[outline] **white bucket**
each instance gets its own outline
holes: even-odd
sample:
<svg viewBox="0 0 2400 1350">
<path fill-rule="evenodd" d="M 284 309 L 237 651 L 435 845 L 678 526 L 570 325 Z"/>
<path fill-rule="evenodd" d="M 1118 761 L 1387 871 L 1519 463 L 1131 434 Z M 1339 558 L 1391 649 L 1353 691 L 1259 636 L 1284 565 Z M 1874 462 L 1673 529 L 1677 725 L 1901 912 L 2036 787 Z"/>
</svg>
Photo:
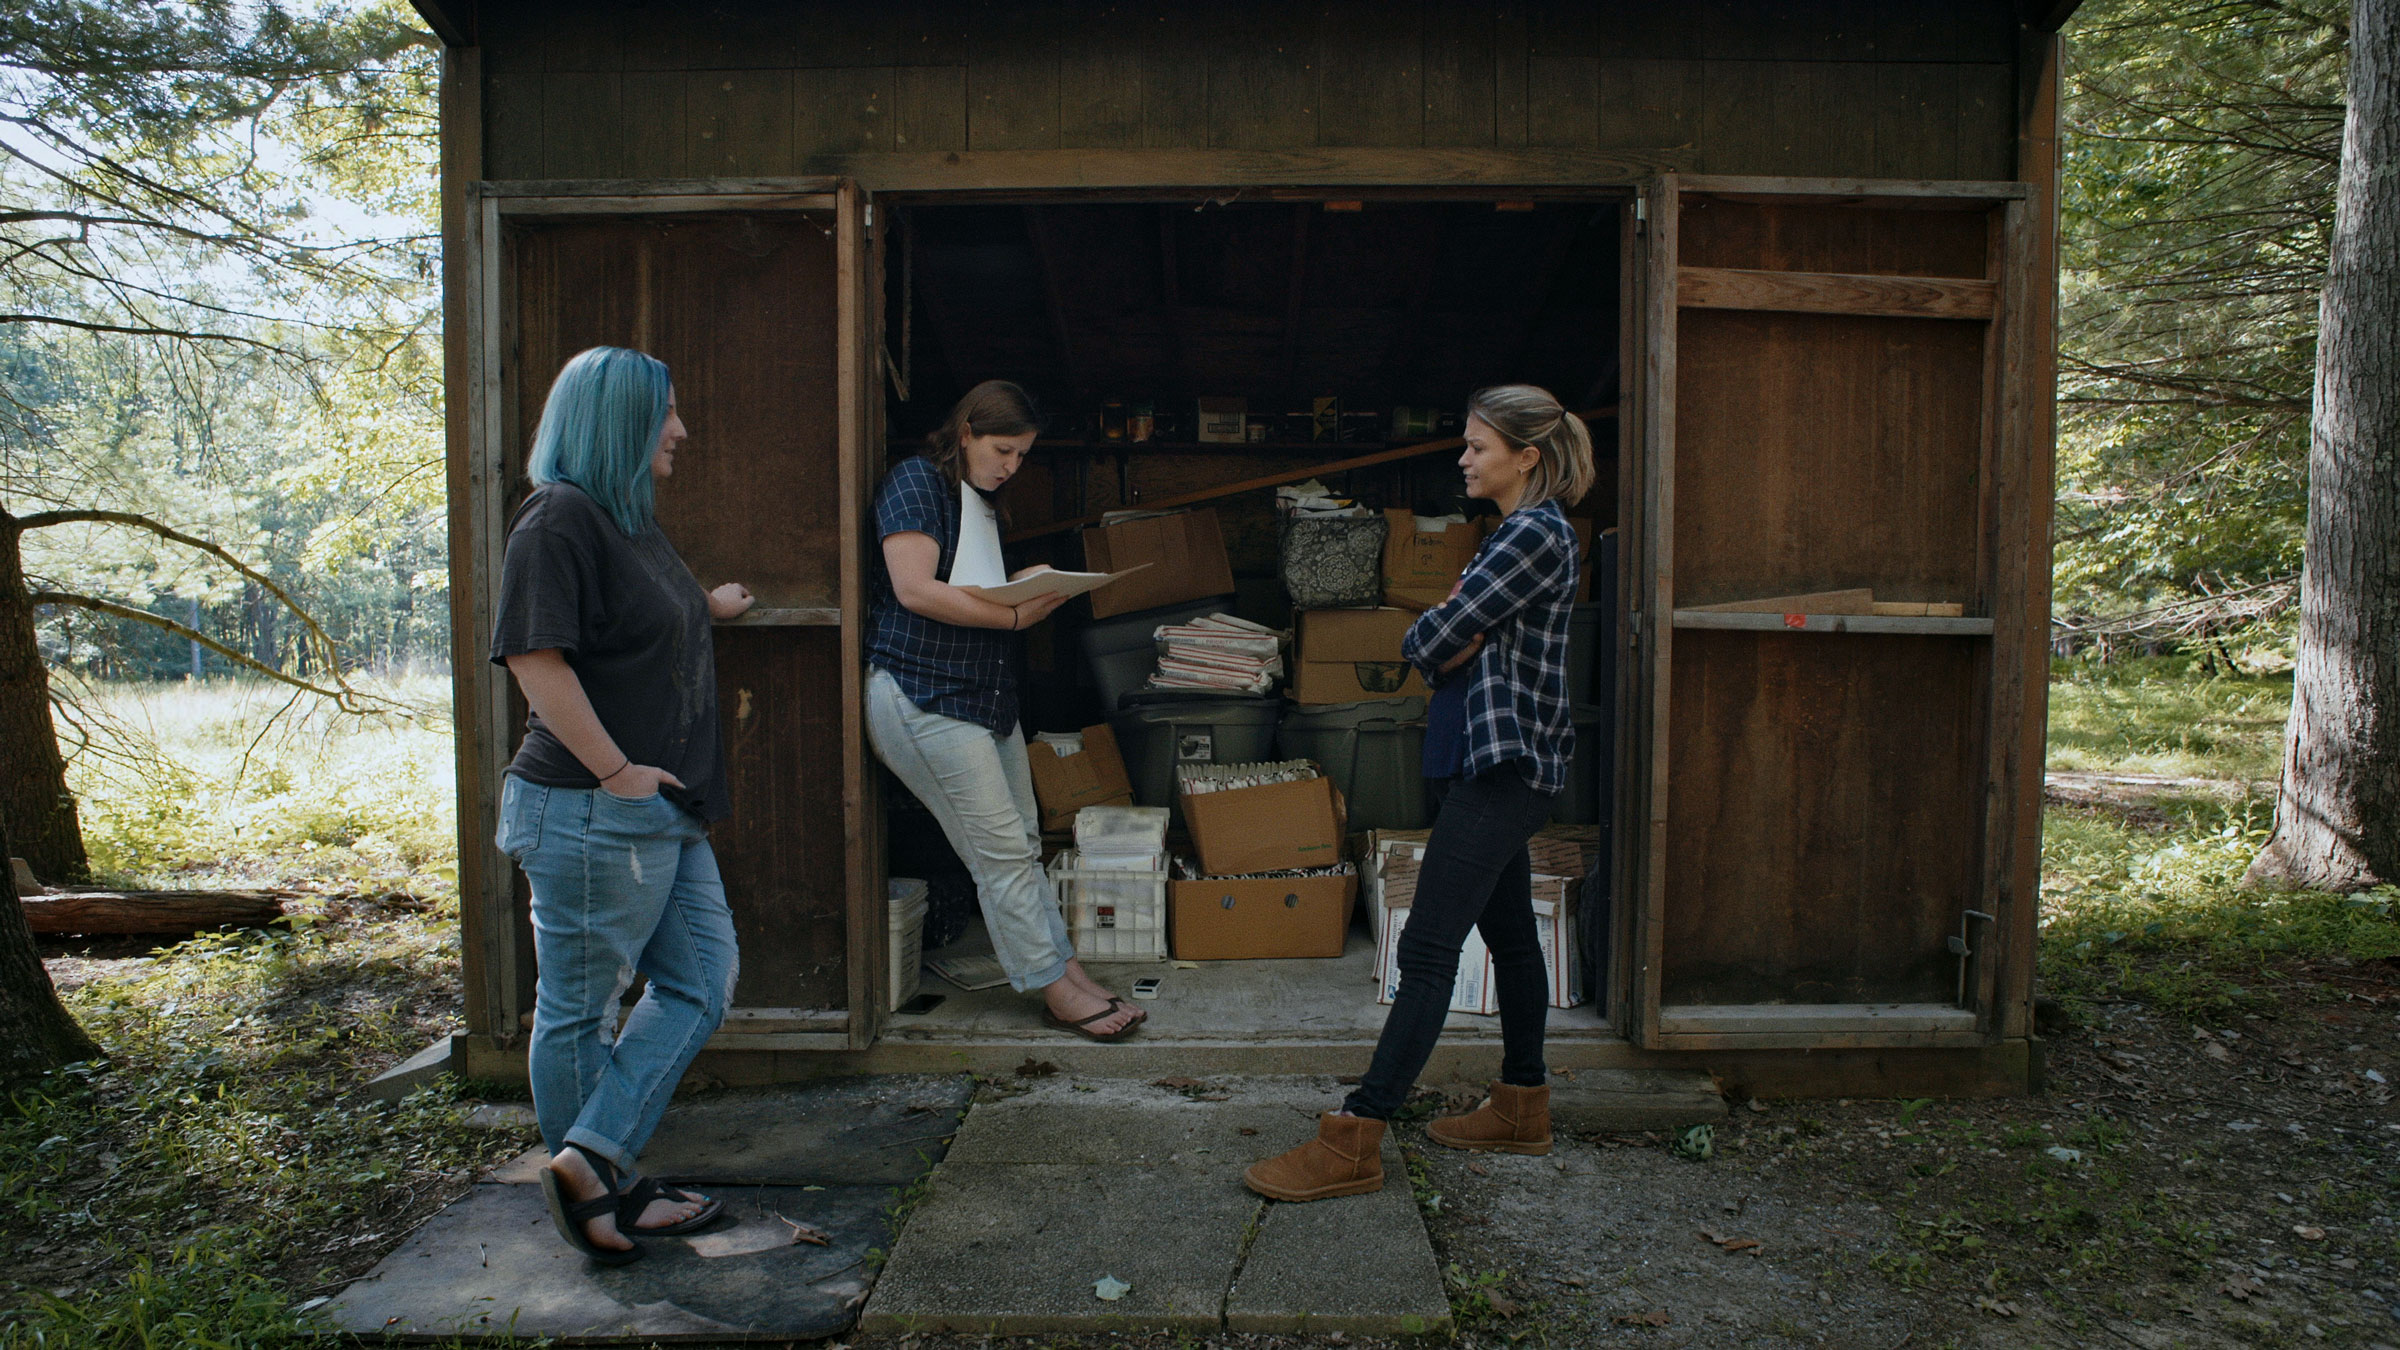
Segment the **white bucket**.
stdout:
<svg viewBox="0 0 2400 1350">
<path fill-rule="evenodd" d="M 890 985 L 889 1009 L 895 1011 L 919 993 L 922 969 L 922 940 L 928 909 L 928 884 L 922 879 L 893 877 L 888 880 L 888 898 Z"/>
</svg>

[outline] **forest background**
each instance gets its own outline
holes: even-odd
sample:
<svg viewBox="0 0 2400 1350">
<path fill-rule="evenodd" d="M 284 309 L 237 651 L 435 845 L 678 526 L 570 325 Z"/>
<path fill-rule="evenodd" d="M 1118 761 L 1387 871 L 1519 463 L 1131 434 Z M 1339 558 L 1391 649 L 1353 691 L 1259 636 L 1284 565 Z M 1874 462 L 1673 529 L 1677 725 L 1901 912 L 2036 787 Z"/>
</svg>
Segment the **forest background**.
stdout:
<svg viewBox="0 0 2400 1350">
<path fill-rule="evenodd" d="M 230 676 L 239 656 L 307 680 L 323 676 L 326 654 L 265 583 L 288 590 L 320 620 L 346 666 L 418 691 L 414 712 L 440 718 L 441 683 L 448 656 L 436 201 L 438 46 L 401 0 L 313 9 L 193 4 L 180 38 L 163 26 L 154 41 L 243 53 L 241 61 L 58 78 L 79 33 L 95 49 L 126 50 L 103 5 L 34 0 L 18 8 L 15 70 L 0 82 L 0 507 L 17 514 L 60 508 L 138 513 L 221 546 L 256 567 L 256 580 L 151 532 L 95 521 L 25 534 L 28 589 L 102 601 L 43 605 L 39 631 L 75 776 L 142 759 L 142 739 L 96 691 L 109 684 Z M 2067 29 L 2056 631 L 2061 654 L 2188 648 L 2210 666 L 2264 673 L 2288 668 L 2303 527 L 2314 336 L 2339 164 L 2347 6 L 2336 0 L 2089 0 Z M 105 611 L 106 604 L 142 611 L 213 636 L 228 652 Z"/>
</svg>

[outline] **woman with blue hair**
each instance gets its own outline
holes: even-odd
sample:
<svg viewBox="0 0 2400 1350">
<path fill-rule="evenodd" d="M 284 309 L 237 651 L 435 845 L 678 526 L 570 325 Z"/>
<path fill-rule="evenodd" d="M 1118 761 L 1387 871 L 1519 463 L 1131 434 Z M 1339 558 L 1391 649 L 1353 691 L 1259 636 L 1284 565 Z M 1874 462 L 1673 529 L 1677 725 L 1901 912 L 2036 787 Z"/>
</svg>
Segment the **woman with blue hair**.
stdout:
<svg viewBox="0 0 2400 1350">
<path fill-rule="evenodd" d="M 666 365 L 638 351 L 596 346 L 570 359 L 553 382 L 526 467 L 534 488 L 510 524 L 491 656 L 514 675 L 531 708 L 526 734 L 504 780 L 497 844 L 528 876 L 538 973 L 529 1065 L 536 1115 L 552 1157 L 540 1180 L 562 1238 L 604 1265 L 626 1264 L 643 1254 L 634 1237 L 686 1234 L 717 1220 L 724 1205 L 638 1175 L 633 1168 L 688 1064 L 721 1022 L 739 971 L 734 931 L 707 828 L 729 814 L 709 623 L 743 614 L 753 597 L 736 582 L 705 591 L 653 520 L 654 481 L 669 475 L 684 436 Z M 638 972 L 648 985 L 620 1029 L 617 1008 Z"/>
</svg>

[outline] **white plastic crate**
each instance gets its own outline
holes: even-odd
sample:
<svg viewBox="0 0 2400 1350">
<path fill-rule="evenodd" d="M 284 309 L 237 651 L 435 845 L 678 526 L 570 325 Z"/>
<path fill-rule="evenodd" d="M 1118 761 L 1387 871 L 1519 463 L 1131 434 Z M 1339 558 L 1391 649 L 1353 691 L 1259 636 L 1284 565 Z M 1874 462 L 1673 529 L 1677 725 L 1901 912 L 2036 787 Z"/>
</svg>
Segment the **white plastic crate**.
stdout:
<svg viewBox="0 0 2400 1350">
<path fill-rule="evenodd" d="M 1076 955 L 1086 962 L 1164 961 L 1167 957 L 1166 907 L 1167 857 L 1162 853 L 1150 858 L 1150 868 L 1082 868 L 1080 850 L 1066 849 L 1054 858 L 1049 868 Z"/>
</svg>

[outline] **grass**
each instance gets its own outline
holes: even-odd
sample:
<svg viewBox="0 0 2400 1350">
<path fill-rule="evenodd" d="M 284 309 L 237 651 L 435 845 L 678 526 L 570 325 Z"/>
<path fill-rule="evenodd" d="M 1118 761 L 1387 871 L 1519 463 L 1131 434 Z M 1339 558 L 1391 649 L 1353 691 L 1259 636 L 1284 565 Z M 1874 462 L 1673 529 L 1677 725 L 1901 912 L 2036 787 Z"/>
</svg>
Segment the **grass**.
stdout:
<svg viewBox="0 0 2400 1350">
<path fill-rule="evenodd" d="M 419 676 L 375 687 L 373 691 L 423 711 L 413 717 L 354 718 L 305 695 L 296 703 L 279 687 L 250 682 L 110 686 L 76 691 L 80 720 L 105 733 L 71 759 L 70 776 L 95 874 L 102 882 L 135 886 L 278 884 L 394 885 L 409 888 L 455 881 L 454 754 L 446 678 Z"/>
<path fill-rule="evenodd" d="M 2201 674 L 2193 657 L 2128 658 L 2104 664 L 2078 660 L 2054 661 L 2050 686 L 2047 763 L 2051 770 L 2266 781 L 2279 772 L 2281 739 L 2291 703 L 2291 675 Z"/>
</svg>

